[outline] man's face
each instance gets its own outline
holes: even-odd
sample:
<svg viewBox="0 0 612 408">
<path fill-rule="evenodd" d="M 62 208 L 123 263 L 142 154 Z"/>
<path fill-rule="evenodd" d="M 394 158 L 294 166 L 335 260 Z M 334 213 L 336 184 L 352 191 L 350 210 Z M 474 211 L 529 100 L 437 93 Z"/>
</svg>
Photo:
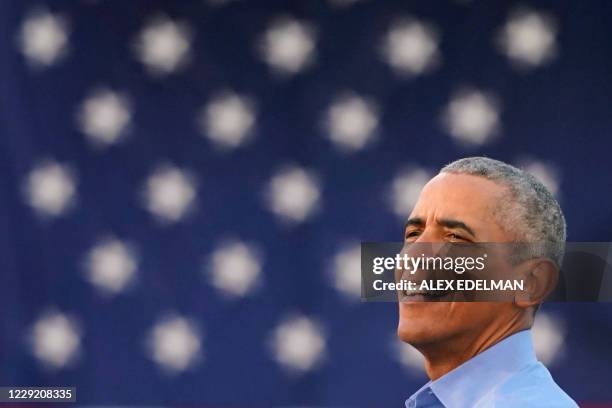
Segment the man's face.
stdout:
<svg viewBox="0 0 612 408">
<path fill-rule="evenodd" d="M 442 173 L 430 180 L 421 192 L 419 199 L 406 224 L 405 237 L 406 242 L 438 242 L 442 243 L 497 242 L 511 242 L 514 238 L 500 226 L 500 220 L 494 219 L 495 211 L 501 200 L 507 199 L 508 194 L 504 187 L 484 178 L 470 175 Z M 510 302 L 454 302 L 399 302 L 399 313 L 398 336 L 404 341 L 416 346 L 442 342 L 456 338 L 481 334 L 498 327 L 500 322 L 508 321 L 516 311 Z"/>
</svg>

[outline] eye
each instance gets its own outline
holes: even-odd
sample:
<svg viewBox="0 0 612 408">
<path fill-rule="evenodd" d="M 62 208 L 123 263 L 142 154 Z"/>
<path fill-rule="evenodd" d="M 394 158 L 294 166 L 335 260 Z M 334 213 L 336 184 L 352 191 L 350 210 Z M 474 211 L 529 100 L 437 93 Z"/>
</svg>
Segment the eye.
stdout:
<svg viewBox="0 0 612 408">
<path fill-rule="evenodd" d="M 405 239 L 417 237 L 419 236 L 420 232 L 416 230 L 412 230 L 414 231 L 410 231 L 406 232 L 405 237 Z"/>
<path fill-rule="evenodd" d="M 462 236 L 458 234 L 454 233 L 451 233 L 447 236 L 453 241 L 465 241 L 466 239 Z"/>
</svg>

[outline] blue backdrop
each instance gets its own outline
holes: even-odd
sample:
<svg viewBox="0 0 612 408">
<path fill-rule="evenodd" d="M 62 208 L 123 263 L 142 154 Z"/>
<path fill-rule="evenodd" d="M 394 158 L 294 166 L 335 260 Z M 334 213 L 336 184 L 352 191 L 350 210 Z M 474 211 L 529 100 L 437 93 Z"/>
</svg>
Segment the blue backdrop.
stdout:
<svg viewBox="0 0 612 408">
<path fill-rule="evenodd" d="M 0 385 L 74 385 L 81 404 L 133 404 L 223 406 L 398 406 L 426 380 L 413 353 L 393 344 L 397 305 L 361 303 L 356 296 L 351 242 L 401 240 L 403 219 L 422 180 L 447 162 L 469 155 L 485 155 L 528 167 L 555 190 L 567 217 L 569 241 L 609 241 L 612 228 L 611 138 L 612 126 L 612 2 L 545 1 L 516 4 L 512 1 L 329 1 L 0 1 Z M 545 305 L 538 346 L 559 384 L 578 402 L 612 402 L 612 305 L 604 304 Z"/>
</svg>

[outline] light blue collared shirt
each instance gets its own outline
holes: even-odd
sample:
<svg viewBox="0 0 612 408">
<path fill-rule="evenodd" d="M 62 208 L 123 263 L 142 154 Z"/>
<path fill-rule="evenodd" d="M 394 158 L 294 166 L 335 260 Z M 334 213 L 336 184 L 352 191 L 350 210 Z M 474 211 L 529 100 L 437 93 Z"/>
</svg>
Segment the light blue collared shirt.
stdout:
<svg viewBox="0 0 612 408">
<path fill-rule="evenodd" d="M 564 408 L 577 407 L 576 403 L 556 384 L 545 366 L 537 360 L 533 348 L 530 331 L 526 330 L 513 334 L 437 379 L 426 384 L 408 399 L 405 404 L 406 408 L 484 408 L 493 407 L 497 408 L 534 407 Z"/>
</svg>

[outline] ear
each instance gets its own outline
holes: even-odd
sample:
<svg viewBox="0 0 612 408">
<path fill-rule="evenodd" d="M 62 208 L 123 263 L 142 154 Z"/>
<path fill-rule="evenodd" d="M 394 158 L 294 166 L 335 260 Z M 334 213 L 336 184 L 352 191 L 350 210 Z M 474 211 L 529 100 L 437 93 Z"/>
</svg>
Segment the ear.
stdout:
<svg viewBox="0 0 612 408">
<path fill-rule="evenodd" d="M 523 272 L 524 290 L 515 296 L 515 304 L 521 308 L 526 308 L 537 305 L 543 302 L 549 294 L 553 291 L 557 284 L 559 272 L 559 269 L 551 260 L 543 258 L 538 258 L 529 260 L 525 262 Z"/>
</svg>

